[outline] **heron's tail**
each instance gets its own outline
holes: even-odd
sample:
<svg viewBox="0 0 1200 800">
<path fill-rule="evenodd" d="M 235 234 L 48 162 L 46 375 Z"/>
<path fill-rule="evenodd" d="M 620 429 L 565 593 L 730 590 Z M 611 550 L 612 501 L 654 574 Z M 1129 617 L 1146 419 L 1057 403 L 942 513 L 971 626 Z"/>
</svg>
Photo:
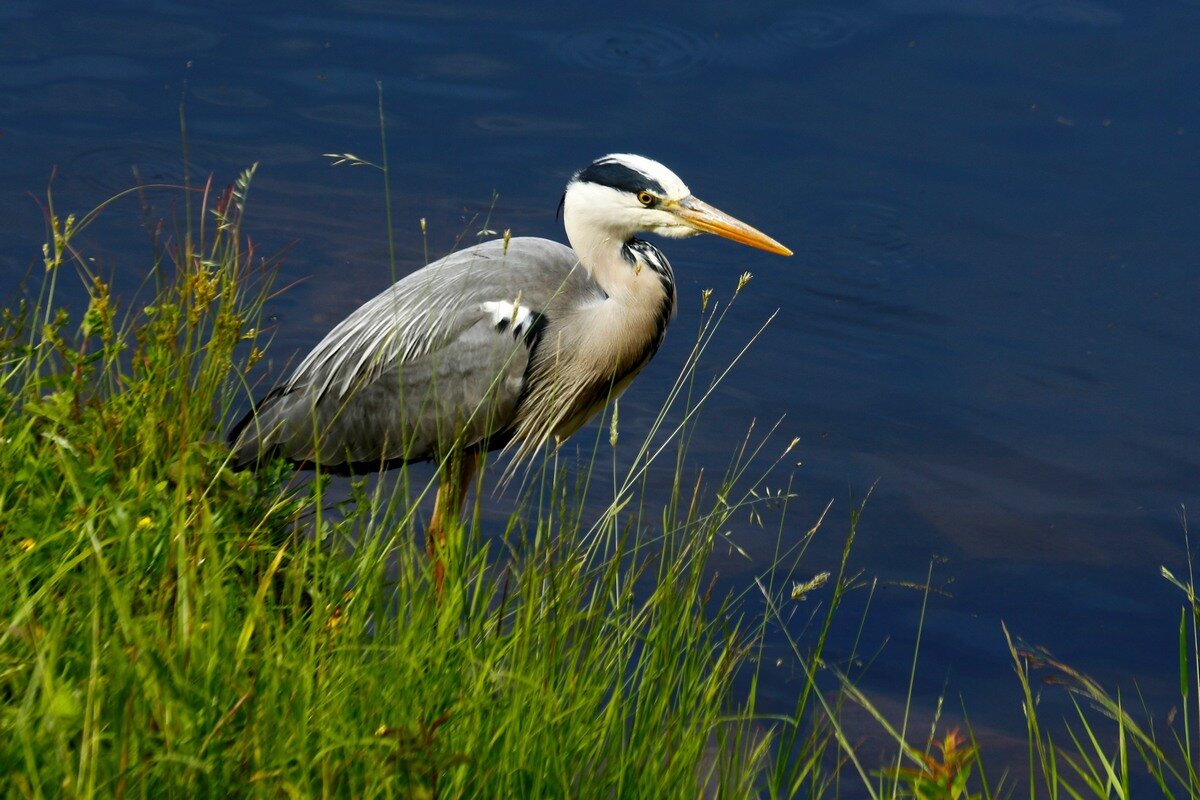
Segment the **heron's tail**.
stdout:
<svg viewBox="0 0 1200 800">
<path fill-rule="evenodd" d="M 256 403 L 253 409 L 248 412 L 229 429 L 226 440 L 232 451 L 230 465 L 235 471 L 254 467 L 270 458 L 278 450 L 272 434 L 279 427 L 271 421 L 277 414 L 271 412 L 284 393 L 282 387 L 277 387 Z"/>
</svg>

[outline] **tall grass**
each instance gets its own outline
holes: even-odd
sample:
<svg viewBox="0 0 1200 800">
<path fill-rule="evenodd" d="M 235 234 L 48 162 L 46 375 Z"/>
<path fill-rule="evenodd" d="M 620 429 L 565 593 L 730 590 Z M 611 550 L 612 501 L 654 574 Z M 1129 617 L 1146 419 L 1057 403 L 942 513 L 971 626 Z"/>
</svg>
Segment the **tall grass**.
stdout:
<svg viewBox="0 0 1200 800">
<path fill-rule="evenodd" d="M 1196 701 L 1200 696 L 1200 612 L 1189 549 L 1187 576 L 1180 579 L 1164 566 L 1162 576 L 1184 595 L 1179 617 L 1177 653 L 1167 655 L 1178 658 L 1179 703 L 1158 719 L 1134 693 L 1134 699 L 1107 690 L 1087 674 L 1053 657 L 1046 648 L 1023 645 L 1004 632 L 1021 688 L 1028 731 L 1031 764 L 1028 781 L 1029 796 L 1121 798 L 1156 796 L 1166 798 L 1192 798 L 1200 796 L 1200 761 L 1196 750 L 1200 737 L 1200 715 Z M 1069 691 L 1075 714 L 1061 733 L 1040 717 L 1039 676 L 1041 683 Z"/>
<path fill-rule="evenodd" d="M 266 347 L 259 320 L 273 267 L 245 244 L 241 226 L 252 169 L 222 193 L 205 186 L 155 279 L 154 296 L 122 306 L 79 248 L 79 236 L 98 216 L 60 217 L 49 202 L 43 289 L 5 314 L 0 342 L 0 769 L 8 796 L 220 797 L 239 796 L 585 797 L 820 796 L 830 787 L 837 765 L 829 726 L 815 723 L 822 649 L 845 581 L 838 580 L 817 638 L 795 646 L 810 679 L 793 715 L 769 722 L 756 718 L 753 662 L 766 628 L 745 598 L 713 596 L 709 558 L 735 518 L 787 500 L 787 494 L 764 489 L 773 437 L 749 438 L 721 478 L 684 479 L 687 445 L 709 385 L 699 385 L 695 370 L 722 312 L 708 311 L 695 348 L 645 446 L 631 446 L 632 462 L 603 473 L 601 449 L 620 434 L 618 420 L 598 435 L 590 466 L 570 472 L 549 459 L 501 533 L 487 529 L 477 504 L 439 602 L 423 555 L 417 500 L 427 488 L 402 477 L 354 483 L 338 497 L 323 478 L 299 482 L 282 466 L 256 474 L 230 472 L 221 433 L 249 392 L 246 375 Z M 59 284 L 74 271 L 89 295 L 86 310 L 75 318 L 59 309 Z M 649 467 L 660 460 L 674 468 L 674 489 L 661 502 L 643 491 Z M 580 511 L 580 497 L 612 482 L 600 513 Z M 785 603 L 784 580 L 768 578 L 752 591 Z M 749 674 L 750 693 L 733 690 Z"/>
<path fill-rule="evenodd" d="M 1025 764 L 1005 764 L 994 781 L 982 769 L 983 748 L 970 730 L 941 730 L 942 700 L 938 701 L 926 742 L 913 742 L 907 734 L 910 709 L 907 702 L 899 723 L 886 717 L 863 691 L 843 674 L 841 698 L 864 709 L 896 747 L 895 761 L 873 771 L 874 783 L 862 781 L 868 796 L 928 800 L 970 800 L 1025 796 L 1031 798 L 1165 798 L 1169 800 L 1200 797 L 1200 699 L 1200 610 L 1189 542 L 1187 577 L 1178 577 L 1164 566 L 1161 575 L 1184 596 L 1179 612 L 1177 650 L 1165 647 L 1164 664 L 1177 660 L 1179 696 L 1167 711 L 1149 709 L 1137 692 L 1112 691 L 1081 670 L 1054 657 L 1046 647 L 1025 644 L 1000 625 L 1017 678 L 1013 701 L 1021 706 L 1026 724 L 1028 755 Z M 1063 719 L 1045 716 L 1042 696 L 1049 692 L 1067 692 L 1072 713 Z M 918 670 L 915 650 L 912 670 Z"/>
<path fill-rule="evenodd" d="M 0 788 L 11 797 L 349 796 L 354 797 L 733 797 L 1200 797 L 1195 751 L 1200 738 L 1200 614 L 1193 577 L 1162 573 L 1182 593 L 1178 638 L 1179 705 L 1163 720 L 1048 654 L 1007 637 L 1030 743 L 1027 778 L 1005 769 L 994 783 L 982 769 L 979 742 L 931 723 L 929 742 L 913 742 L 907 712 L 895 723 L 823 658 L 842 598 L 858 579 L 848 564 L 860 509 L 856 509 L 835 575 L 805 569 L 805 552 L 824 521 L 796 523 L 790 484 L 767 486 L 790 447 L 753 431 L 715 479 L 688 469 L 687 451 L 712 386 L 697 377 L 726 310 L 706 292 L 696 342 L 643 442 L 624 441 L 617 411 L 595 434 L 578 469 L 548 458 L 529 480 L 503 530 L 484 522 L 487 492 L 478 492 L 439 601 L 421 546 L 421 501 L 431 486 L 406 471 L 331 489 L 328 479 L 298 480 L 281 464 L 255 474 L 230 472 L 222 432 L 252 391 L 246 376 L 267 348 L 259 320 L 275 266 L 248 247 L 241 229 L 253 168 L 222 192 L 205 185 L 163 262 L 152 265 L 146 297 L 122 305 L 79 247 L 80 238 L 112 201 L 81 217 L 59 215 L 48 197 L 42 282 L 36 293 L 3 312 L 0 344 Z M 714 593 L 710 558 L 737 518 L 762 524 L 766 507 L 776 508 L 778 550 L 758 578 L 727 598 Z M 758 681 L 768 639 L 782 632 L 803 678 L 791 711 L 768 715 L 759 708 Z M 840 718 L 846 701 L 865 707 L 897 745 L 894 759 L 866 764 Z M 1038 678 L 1072 692 L 1075 718 L 1043 720 Z M 788 633 L 789 604 L 811 592 L 823 601 L 802 639 Z M 78 281 L 89 299 L 74 318 L 60 307 L 66 281 Z M 649 475 L 673 474 L 666 496 L 648 490 Z"/>
</svg>

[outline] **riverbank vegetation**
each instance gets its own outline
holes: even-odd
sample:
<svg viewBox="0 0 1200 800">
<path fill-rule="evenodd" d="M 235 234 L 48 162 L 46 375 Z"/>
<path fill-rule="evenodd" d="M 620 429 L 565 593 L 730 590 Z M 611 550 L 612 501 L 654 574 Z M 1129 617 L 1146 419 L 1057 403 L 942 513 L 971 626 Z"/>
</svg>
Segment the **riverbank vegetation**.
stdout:
<svg viewBox="0 0 1200 800">
<path fill-rule="evenodd" d="M 504 530 L 485 532 L 478 505 L 440 601 L 432 588 L 421 543 L 421 487 L 407 473 L 332 487 L 326 476 L 296 479 L 285 466 L 256 473 L 230 471 L 221 434 L 252 391 L 245 378 L 266 347 L 260 316 L 273 271 L 240 234 L 250 171 L 226 191 L 199 190 L 195 217 L 165 250 L 138 302 L 121 304 L 79 248 L 81 235 L 98 215 L 60 216 L 50 202 L 42 287 L 6 314 L 0 347 L 0 434 L 2 577 L 0 584 L 0 766 L 13 796 L 314 796 L 694 796 L 699 786 L 722 796 L 748 795 L 763 781 L 780 736 L 756 723 L 752 698 L 733 694 L 759 646 L 761 622 L 741 615 L 735 598 L 712 597 L 708 558 L 732 518 L 768 501 L 755 476 L 770 468 L 762 440 L 750 440 L 722 478 L 677 485 L 659 508 L 640 492 L 650 460 L 684 460 L 695 371 L 688 370 L 671 393 L 684 422 L 657 421 L 655 439 L 614 482 L 609 504 L 585 513 L 578 502 L 594 472 L 548 467 L 534 475 Z M 799 755 L 769 772 L 788 794 L 829 781 L 821 754 L 827 736 L 807 725 L 818 695 L 807 691 L 787 736 Z M 75 316 L 58 309 L 57 290 L 78 275 L 88 296 L 86 309 Z M 806 645 L 809 669 L 820 662 L 820 642 Z"/>
<path fill-rule="evenodd" d="M 34 289 L 4 312 L 0 340 L 0 770 L 7 797 L 345 796 L 350 797 L 825 797 L 1124 796 L 1147 779 L 1167 797 L 1186 797 L 1200 786 L 1190 755 L 1200 734 L 1196 606 L 1191 580 L 1175 580 L 1185 594 L 1179 647 L 1181 712 L 1170 728 L 1137 723 L 1124 702 L 1042 652 L 1012 649 L 1029 726 L 1029 776 L 984 771 L 970 734 L 935 730 L 931 744 L 882 716 L 824 652 L 845 592 L 855 584 L 848 567 L 858 511 L 850 514 L 840 566 L 828 575 L 805 571 L 804 550 L 829 521 L 789 519 L 776 467 L 790 443 L 751 433 L 720 476 L 691 468 L 686 455 L 708 390 L 695 369 L 728 306 L 707 295 L 695 347 L 643 444 L 621 443 L 636 455 L 620 464 L 610 455 L 621 430 L 615 417 L 596 434 L 583 468 L 549 459 L 528 478 L 506 522 L 498 525 L 477 502 L 439 599 L 420 544 L 426 483 L 405 470 L 382 480 L 331 483 L 323 474 L 298 479 L 283 465 L 255 473 L 230 471 L 222 433 L 254 391 L 249 375 L 270 344 L 261 322 L 275 264 L 247 245 L 241 227 L 253 169 L 227 188 L 188 189 L 187 211 L 133 300 L 121 301 L 79 248 L 100 210 L 76 218 L 46 206 L 48 238 Z M 780 544 L 774 564 L 729 597 L 715 592 L 710 555 L 735 544 L 726 536 L 732 520 L 754 518 L 770 506 Z M 784 715 L 759 711 L 758 682 L 768 631 L 778 638 L 785 607 L 812 595 L 810 624 L 788 646 L 799 679 L 795 702 Z M 1032 668 L 1045 665 L 1081 699 L 1066 741 L 1040 722 Z M 844 702 L 867 708 L 894 738 L 893 759 L 864 760 L 840 720 Z M 65 281 L 80 281 L 87 305 L 69 314 L 58 298 Z M 674 473 L 670 491 L 645 492 L 647 476 L 666 463 Z"/>
</svg>

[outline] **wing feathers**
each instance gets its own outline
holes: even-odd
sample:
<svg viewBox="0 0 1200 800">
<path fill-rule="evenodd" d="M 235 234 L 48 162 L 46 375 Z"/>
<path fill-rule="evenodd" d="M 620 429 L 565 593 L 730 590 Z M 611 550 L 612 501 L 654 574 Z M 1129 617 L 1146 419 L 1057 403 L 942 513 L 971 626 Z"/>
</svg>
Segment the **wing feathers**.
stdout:
<svg viewBox="0 0 1200 800">
<path fill-rule="evenodd" d="M 292 375 L 230 433 L 237 465 L 245 465 L 272 451 L 300 464 L 318 460 L 329 466 L 382 463 L 431 458 L 454 440 L 467 444 L 497 439 L 512 425 L 523 391 L 531 352 L 547 322 L 549 307 L 566 301 L 563 289 L 577 263 L 572 250 L 549 240 L 519 238 L 482 244 L 448 256 L 406 277 L 360 307 L 337 326 L 303 359 Z M 586 283 L 570 287 L 576 294 Z"/>
</svg>

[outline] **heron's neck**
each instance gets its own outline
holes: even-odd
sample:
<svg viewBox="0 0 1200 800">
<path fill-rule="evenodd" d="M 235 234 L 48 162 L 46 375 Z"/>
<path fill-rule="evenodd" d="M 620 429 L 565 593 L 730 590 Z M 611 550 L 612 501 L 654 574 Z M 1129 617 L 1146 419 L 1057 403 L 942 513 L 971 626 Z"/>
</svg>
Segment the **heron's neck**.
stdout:
<svg viewBox="0 0 1200 800">
<path fill-rule="evenodd" d="M 661 308 L 664 298 L 670 299 L 673 311 L 674 280 L 669 264 L 657 248 L 632 236 L 597 226 L 573 224 L 569 217 L 565 221 L 568 238 L 581 264 L 611 300 L 622 306 Z"/>
</svg>

